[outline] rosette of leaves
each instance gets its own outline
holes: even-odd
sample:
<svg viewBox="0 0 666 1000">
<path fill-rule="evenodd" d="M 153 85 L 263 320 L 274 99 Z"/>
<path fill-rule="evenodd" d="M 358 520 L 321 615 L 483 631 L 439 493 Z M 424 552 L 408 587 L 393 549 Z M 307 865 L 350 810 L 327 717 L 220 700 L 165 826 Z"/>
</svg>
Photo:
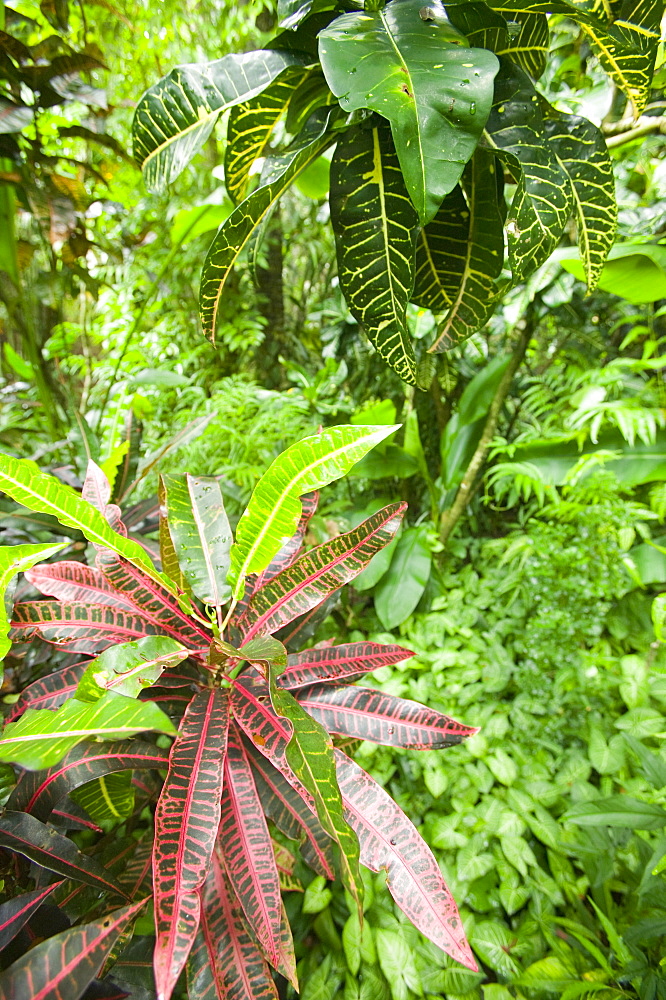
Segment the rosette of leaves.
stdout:
<svg viewBox="0 0 666 1000">
<path fill-rule="evenodd" d="M 340 477 L 395 427 L 339 426 L 302 440 L 277 458 L 258 484 L 232 538 L 217 479 L 165 475 L 161 482 L 160 571 L 153 565 L 140 544 L 127 535 L 104 474 L 91 462 L 82 496 L 28 462 L 4 456 L 0 462 L 0 488 L 19 502 L 77 528 L 92 543 L 93 565 L 69 560 L 37 564 L 55 549 L 7 554 L 7 579 L 21 568 L 46 599 L 22 601 L 13 606 L 10 637 L 19 644 L 41 639 L 76 654 L 70 664 L 28 685 L 16 702 L 0 738 L 3 784 L 9 764 L 20 769 L 0 820 L 0 846 L 16 856 L 9 901 L 0 908 L 0 947 L 16 938 L 5 954 L 0 996 L 36 997 L 47 982 L 53 997 L 79 997 L 99 973 L 96 996 L 132 993 L 137 967 L 155 971 L 142 985 L 168 1000 L 185 968 L 190 998 L 277 998 L 272 969 L 297 985 L 293 944 L 280 892 L 300 888 L 293 870 L 297 854 L 324 879 L 339 877 L 362 913 L 362 867 L 386 872 L 389 891 L 417 928 L 459 962 L 476 969 L 459 915 L 434 857 L 402 810 L 331 738 L 357 738 L 425 750 L 452 746 L 477 731 L 426 707 L 355 683 L 365 673 L 412 655 L 399 645 L 359 642 L 306 647 L 313 621 L 326 612 L 332 597 L 396 536 L 406 504 L 393 503 L 348 532 L 310 548 L 303 545 L 320 487 Z M 144 900 L 155 907 L 155 941 L 132 929 Z M 80 851 L 67 831 L 102 828 L 107 832 L 92 849 Z M 37 930 L 38 909 L 48 896 L 52 916 L 48 931 Z M 28 889 L 29 862 L 42 868 L 37 889 Z M 20 957 L 32 933 L 47 939 Z M 146 826 L 146 806 L 155 803 L 154 832 Z"/>
<path fill-rule="evenodd" d="M 601 132 L 588 119 L 554 110 L 536 88 L 548 60 L 548 14 L 561 14 L 574 21 L 636 116 L 646 104 L 658 43 L 662 0 L 631 0 L 609 5 L 579 3 L 574 0 L 493 0 L 446 4 L 416 0 L 366 3 L 363 11 L 356 2 L 283 0 L 278 6 L 283 28 L 266 49 L 176 68 L 142 96 L 134 119 L 134 150 L 148 186 L 159 191 L 175 179 L 205 142 L 222 112 L 228 109 L 224 182 L 237 207 L 217 233 L 203 266 L 199 304 L 205 334 L 214 338 L 222 295 L 231 270 L 245 248 L 254 252 L 275 202 L 306 168 L 332 147 L 330 205 L 341 287 L 351 311 L 380 355 L 408 383 L 419 383 L 419 372 L 406 315 L 409 302 L 431 309 L 441 319 L 430 351 L 445 351 L 484 326 L 501 294 L 546 262 L 573 214 L 589 289 L 594 288 L 615 235 L 616 207 L 610 158 Z M 507 206 L 503 179 L 511 180 L 514 192 Z M 261 157 L 264 165 L 255 184 L 252 169 Z"/>
</svg>

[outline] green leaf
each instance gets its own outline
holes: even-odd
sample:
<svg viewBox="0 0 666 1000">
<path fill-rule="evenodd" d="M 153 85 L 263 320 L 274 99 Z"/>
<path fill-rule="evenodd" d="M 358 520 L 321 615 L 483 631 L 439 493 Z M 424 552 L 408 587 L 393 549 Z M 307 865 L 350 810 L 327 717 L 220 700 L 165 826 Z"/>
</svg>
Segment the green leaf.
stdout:
<svg viewBox="0 0 666 1000">
<path fill-rule="evenodd" d="M 375 934 L 379 964 L 389 984 L 394 1000 L 409 1000 L 411 990 L 422 996 L 422 989 L 420 977 L 414 960 L 414 956 L 403 934 L 393 930 L 381 928 L 377 928 Z"/>
<path fill-rule="evenodd" d="M 13 602 L 7 594 L 7 589 L 16 574 L 27 570 L 64 548 L 68 543 L 64 542 L 50 545 L 40 544 L 29 544 L 6 546 L 0 547 L 0 682 L 2 678 L 2 662 L 11 645 L 8 635 L 10 626 L 9 619 Z"/>
<path fill-rule="evenodd" d="M 477 149 L 470 165 L 466 168 L 464 182 L 469 213 L 469 234 L 464 252 L 464 261 L 460 281 L 455 291 L 450 309 L 438 330 L 436 339 L 429 349 L 432 352 L 442 352 L 462 342 L 483 326 L 493 311 L 497 296 L 495 280 L 501 273 L 504 256 L 504 232 L 499 208 L 495 158 L 481 149 Z"/>
<path fill-rule="evenodd" d="M 220 299 L 233 265 L 255 230 L 259 226 L 278 198 L 292 183 L 299 174 L 335 141 L 336 135 L 331 129 L 339 115 L 339 108 L 315 113 L 303 131 L 285 152 L 266 161 L 260 184 L 235 210 L 221 227 L 210 248 L 203 267 L 200 290 L 200 311 L 204 334 L 214 336 L 217 324 Z"/>
<path fill-rule="evenodd" d="M 535 80 L 542 76 L 547 64 L 549 49 L 549 32 L 547 15 L 543 13 L 525 12 L 516 12 L 511 19 L 522 26 L 517 36 L 508 41 L 507 45 L 494 50 L 497 55 L 507 55 Z"/>
<path fill-rule="evenodd" d="M 58 763 L 68 751 L 86 738 L 122 738 L 144 731 L 151 730 L 171 735 L 176 733 L 174 725 L 156 704 L 137 701 L 108 691 L 97 701 L 92 704 L 70 699 L 56 711 L 45 709 L 28 709 L 18 722 L 7 724 L 0 738 L 0 760 L 17 764 L 32 771 L 46 768 Z"/>
<path fill-rule="evenodd" d="M 509 45 L 509 37 L 507 23 L 504 17 L 492 10 L 486 3 L 475 0 L 467 0 L 467 2 L 452 5 L 447 8 L 447 13 L 451 21 L 465 36 L 470 45 L 488 49 L 496 53 Z M 515 20 L 518 15 L 512 15 L 510 19 Z"/>
<path fill-rule="evenodd" d="M 379 11 L 343 14 L 319 34 L 320 61 L 329 86 L 347 112 L 370 109 L 389 119 L 407 189 L 423 225 L 433 219 L 444 197 L 457 185 L 465 165 L 474 152 L 489 114 L 498 61 L 488 50 L 465 47 L 465 39 L 440 13 L 425 20 L 412 0 L 393 0 Z"/>
<path fill-rule="evenodd" d="M 143 689 L 154 684 L 166 668 L 174 666 L 186 659 L 189 653 L 182 644 L 167 636 L 147 636 L 132 642 L 118 644 L 110 647 L 89 663 L 78 686 L 75 697 L 84 702 L 95 702 L 108 691 L 135 699 Z"/>
<path fill-rule="evenodd" d="M 174 593 L 174 583 L 164 575 L 158 572 L 139 543 L 114 531 L 100 513 L 71 487 L 63 484 L 53 476 L 41 472 L 34 462 L 0 454 L 0 489 L 17 501 L 32 510 L 54 516 L 65 526 L 77 528 L 93 544 L 108 548 L 122 556 L 152 579 Z"/>
<path fill-rule="evenodd" d="M 230 553 L 232 534 L 218 481 L 210 477 L 194 477 L 189 475 L 183 476 L 163 476 L 169 530 L 181 570 L 194 596 L 208 604 L 218 608 L 229 599 L 229 589 L 226 578 L 230 563 Z"/>
<path fill-rule="evenodd" d="M 619 243 L 612 248 L 598 278 L 598 285 L 600 289 L 622 297 L 635 304 L 653 302 L 666 297 L 666 247 L 658 244 L 643 244 Z M 581 280 L 586 280 L 584 265 L 579 260 L 563 259 L 559 262 L 563 268 Z"/>
<path fill-rule="evenodd" d="M 320 434 L 310 436 L 292 445 L 275 460 L 256 486 L 247 508 L 238 523 L 235 542 L 231 549 L 231 565 L 228 577 L 234 601 L 239 600 L 244 591 L 244 580 L 248 573 L 261 572 L 266 568 L 285 542 L 295 531 L 301 514 L 302 506 L 298 498 L 304 494 L 318 489 L 344 476 L 354 464 L 373 447 L 396 430 L 395 426 L 366 427 L 362 426 L 341 425 L 328 428 Z"/>
<path fill-rule="evenodd" d="M 308 914 L 316 914 L 321 912 L 328 907 L 332 899 L 332 892 L 327 886 L 327 879 L 320 875 L 315 877 L 307 887 L 304 894 L 302 905 L 302 912 Z"/>
<path fill-rule="evenodd" d="M 407 619 L 415 609 L 426 587 L 430 574 L 432 555 L 428 542 L 428 529 L 425 524 L 418 527 L 406 529 L 398 541 L 390 566 L 379 582 L 375 592 L 375 608 L 378 616 L 384 627 L 389 631 Z"/>
<path fill-rule="evenodd" d="M 451 308 L 464 276 L 469 242 L 470 213 L 460 185 L 455 187 L 444 199 L 434 219 L 419 231 L 416 247 L 416 270 L 411 301 L 420 306 L 440 313 Z"/>
<path fill-rule="evenodd" d="M 189 64 L 177 67 L 142 96 L 137 107 L 133 123 L 134 154 L 143 171 L 145 182 L 149 189 L 159 192 L 175 179 L 205 143 L 222 111 L 256 96 L 269 86 L 288 67 L 306 64 L 308 58 L 296 53 L 259 50 L 242 54 L 231 54 L 209 63 Z"/>
<path fill-rule="evenodd" d="M 339 282 L 351 312 L 363 328 L 374 348 L 406 383 L 416 383 L 416 364 L 407 321 L 407 307 L 413 287 L 417 217 L 406 191 L 401 171 L 387 125 L 377 124 L 371 128 L 360 126 L 349 129 L 339 141 L 331 165 L 330 209 L 337 250 Z"/>
<path fill-rule="evenodd" d="M 132 770 L 108 773 L 86 783 L 72 793 L 73 800 L 83 808 L 92 821 L 98 824 L 109 823 L 115 826 L 132 814 L 135 801 L 135 790 L 132 781 Z"/>
<path fill-rule="evenodd" d="M 609 797 L 576 804 L 563 814 L 562 821 L 584 826 L 611 826 L 644 830 L 660 829 L 666 825 L 666 812 L 658 805 L 638 800 L 627 795 L 615 795 Z"/>
</svg>

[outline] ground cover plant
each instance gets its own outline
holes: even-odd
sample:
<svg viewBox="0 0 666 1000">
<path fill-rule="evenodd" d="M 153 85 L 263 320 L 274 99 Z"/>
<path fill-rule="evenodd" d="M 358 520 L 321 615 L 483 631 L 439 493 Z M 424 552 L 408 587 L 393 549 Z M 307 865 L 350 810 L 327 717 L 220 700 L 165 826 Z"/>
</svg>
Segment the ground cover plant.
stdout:
<svg viewBox="0 0 666 1000">
<path fill-rule="evenodd" d="M 386 873 L 388 888 L 404 911 L 431 940 L 469 968 L 476 968 L 456 906 L 428 847 L 389 796 L 331 741 L 330 733 L 425 749 L 455 745 L 476 731 L 424 706 L 351 684 L 360 674 L 411 655 L 397 644 L 349 643 L 302 649 L 313 614 L 392 540 L 406 505 L 390 504 L 347 533 L 302 552 L 303 540 L 321 486 L 340 477 L 393 427 L 339 426 L 299 442 L 277 459 L 259 482 L 233 538 L 215 479 L 163 476 L 160 538 L 163 572 L 156 569 L 140 545 L 127 535 L 104 474 L 91 462 L 82 497 L 27 461 L 2 457 L 0 485 L 14 499 L 80 529 L 93 546 L 94 565 L 66 560 L 36 565 L 67 544 L 6 546 L 2 551 L 4 585 L 21 569 L 48 600 L 18 602 L 11 613 L 11 637 L 29 643 L 37 637 L 83 657 L 26 687 L 0 737 L 0 761 L 19 766 L 17 783 L 3 770 L 6 807 L 0 819 L 0 846 L 16 858 L 6 871 L 9 900 L 1 908 L 4 954 L 0 996 L 80 997 L 100 973 L 94 996 L 135 995 L 128 951 L 144 960 L 151 941 L 131 934 L 139 913 L 152 895 L 155 918 L 153 965 L 156 996 L 169 1000 L 187 963 L 188 997 L 276 997 L 271 967 L 297 987 L 293 944 L 279 889 L 300 887 L 293 877 L 298 842 L 308 863 L 324 878 L 339 877 L 362 915 L 364 884 L 360 866 Z M 51 936 L 30 922 L 46 897 L 56 908 L 53 929 L 78 918 L 76 926 Z M 69 831 L 101 829 L 108 834 L 90 850 L 80 850 Z M 155 800 L 154 843 L 145 807 Z M 20 955 L 35 933 L 47 939 Z M 284 839 L 273 840 L 266 817 Z"/>
</svg>

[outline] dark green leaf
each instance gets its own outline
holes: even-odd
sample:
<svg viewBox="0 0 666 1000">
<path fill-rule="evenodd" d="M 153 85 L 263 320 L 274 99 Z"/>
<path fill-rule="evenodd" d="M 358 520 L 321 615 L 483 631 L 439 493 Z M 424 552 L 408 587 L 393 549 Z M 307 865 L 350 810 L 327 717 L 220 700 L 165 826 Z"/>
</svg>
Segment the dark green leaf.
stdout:
<svg viewBox="0 0 666 1000">
<path fill-rule="evenodd" d="M 507 55 L 535 80 L 542 76 L 546 66 L 549 50 L 549 32 L 547 16 L 543 13 L 524 12 L 514 14 L 512 19 L 521 25 L 520 33 L 506 45 L 495 50 L 498 55 Z"/>
<path fill-rule="evenodd" d="M 391 630 L 406 620 L 416 607 L 425 589 L 429 578 L 432 556 L 427 537 L 428 531 L 427 526 L 406 529 L 398 541 L 388 572 L 383 575 L 375 590 L 375 609 L 380 620 L 387 630 Z"/>
<path fill-rule="evenodd" d="M 411 302 L 439 313 L 450 309 L 460 288 L 465 272 L 470 234 L 470 211 L 461 189 L 458 185 L 447 195 L 434 219 L 419 231 L 416 248 L 416 272 Z"/>
</svg>

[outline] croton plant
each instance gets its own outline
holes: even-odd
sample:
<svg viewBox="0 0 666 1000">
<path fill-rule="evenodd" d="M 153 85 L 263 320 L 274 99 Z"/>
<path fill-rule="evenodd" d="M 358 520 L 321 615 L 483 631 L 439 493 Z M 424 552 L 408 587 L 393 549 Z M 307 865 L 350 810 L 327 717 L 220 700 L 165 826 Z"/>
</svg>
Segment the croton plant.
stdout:
<svg viewBox="0 0 666 1000">
<path fill-rule="evenodd" d="M 294 947 L 281 893 L 300 888 L 293 872 L 297 853 L 318 875 L 342 880 L 362 916 L 362 866 L 385 875 L 395 902 L 430 940 L 468 968 L 476 967 L 453 899 L 432 853 L 398 805 L 340 748 L 348 737 L 415 749 L 446 748 L 476 731 L 422 705 L 355 683 L 363 674 L 412 655 L 399 645 L 359 642 L 303 647 L 336 591 L 356 576 L 395 535 L 407 505 L 394 502 L 347 532 L 308 549 L 304 540 L 320 487 L 340 477 L 395 427 L 337 426 L 298 442 L 277 458 L 257 485 L 233 539 L 217 479 L 163 475 L 160 499 L 160 570 L 139 540 L 127 534 L 104 473 L 91 462 L 82 494 L 24 460 L 1 457 L 0 488 L 20 503 L 81 531 L 91 544 L 92 564 L 61 558 L 65 545 L 14 545 L 1 549 L 3 589 L 20 570 L 47 599 L 20 601 L 3 623 L 3 656 L 12 640 L 29 651 L 37 637 L 66 651 L 71 662 L 28 686 L 15 701 L 0 739 L 3 785 L 11 788 L 0 822 L 0 846 L 12 861 L 3 865 L 8 901 L 0 905 L 0 994 L 4 999 L 171 996 L 180 977 L 189 998 L 276 998 L 276 971 L 297 987 Z M 151 950 L 154 975 L 149 991 L 135 978 Z M 153 901 L 154 943 L 143 911 Z"/>
</svg>

